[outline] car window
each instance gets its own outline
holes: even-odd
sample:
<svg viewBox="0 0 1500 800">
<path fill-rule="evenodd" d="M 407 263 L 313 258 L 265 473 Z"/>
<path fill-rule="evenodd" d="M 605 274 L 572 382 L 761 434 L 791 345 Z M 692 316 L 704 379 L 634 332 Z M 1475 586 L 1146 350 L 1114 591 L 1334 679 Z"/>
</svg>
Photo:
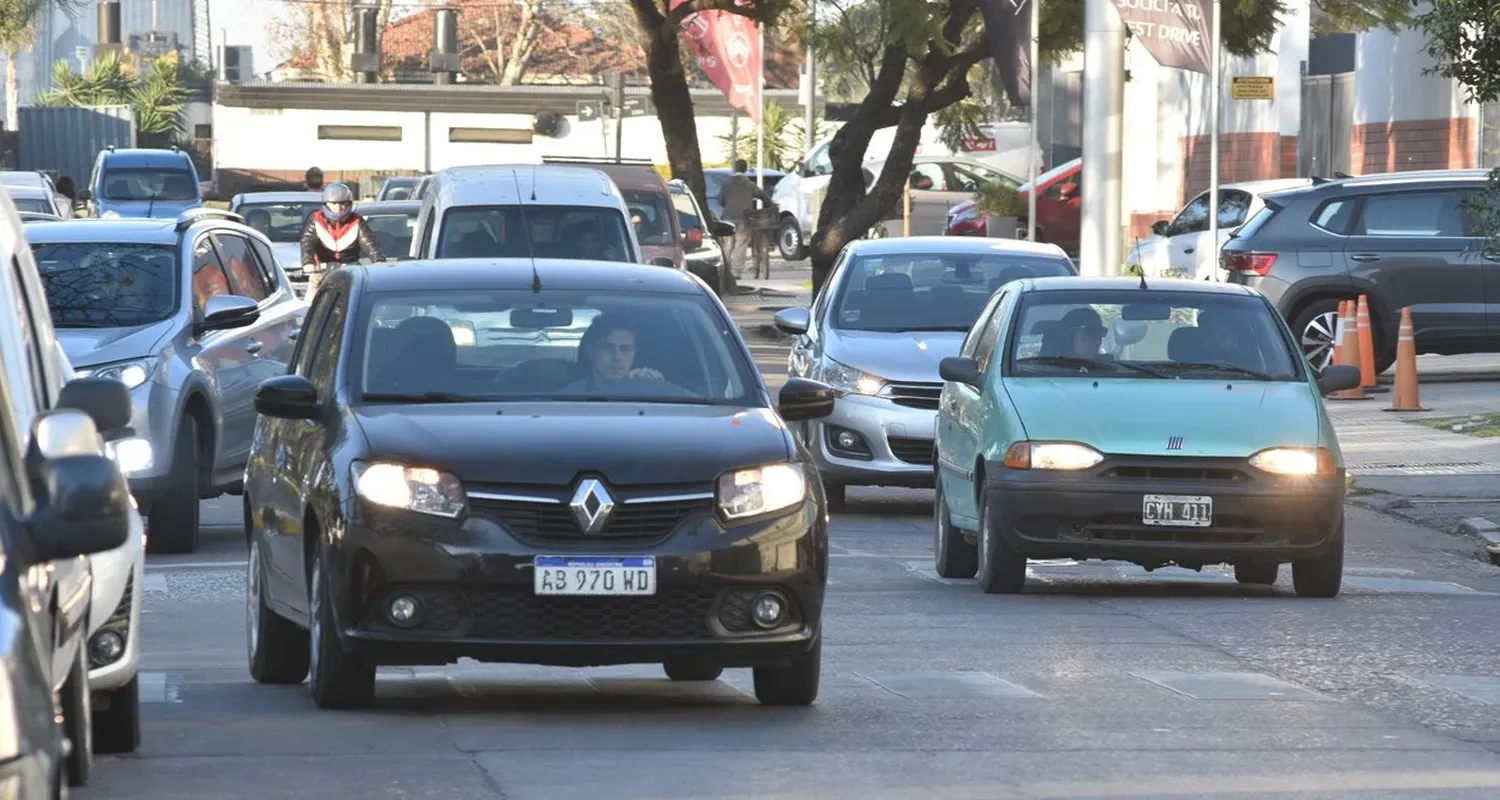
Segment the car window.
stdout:
<svg viewBox="0 0 1500 800">
<path fill-rule="evenodd" d="M 324 349 L 320 345 L 323 330 L 333 302 L 337 296 L 332 292 L 319 292 L 314 295 L 313 301 L 304 321 L 287 373 L 310 377 L 313 358 Z"/>
<path fill-rule="evenodd" d="M 365 217 L 371 232 L 382 250 L 387 256 L 402 255 L 409 253 L 411 242 L 415 232 L 416 216 L 407 214 L 383 214 Z"/>
<path fill-rule="evenodd" d="M 45 290 L 54 329 L 130 327 L 149 324 L 166 319 L 176 312 L 180 293 L 179 251 L 168 245 L 104 243 L 42 243 L 33 245 L 34 255 Z"/>
<path fill-rule="evenodd" d="M 236 212 L 243 217 L 247 225 L 257 230 L 273 242 L 282 243 L 291 243 L 298 242 L 306 226 L 307 220 L 320 205 L 318 201 L 306 202 L 264 203 L 245 203 L 237 207 Z"/>
<path fill-rule="evenodd" d="M 1168 235 L 1177 236 L 1204 231 L 1209 228 L 1208 211 L 1208 195 L 1206 192 L 1196 197 L 1185 206 L 1174 219 L 1170 225 Z"/>
<path fill-rule="evenodd" d="M 16 197 L 12 196 L 12 200 L 19 212 L 28 212 L 53 214 L 57 213 L 57 209 L 48 200 L 41 198 Z"/>
<path fill-rule="evenodd" d="M 19 260 L 13 255 L 11 261 L 11 280 L 15 283 L 13 288 L 15 315 L 27 364 L 27 371 L 31 385 L 26 388 L 32 396 L 37 411 L 50 407 L 47 394 L 46 375 L 43 367 L 44 345 L 35 327 L 33 314 L 39 311 L 31 308 Z M 23 387 L 12 387 L 19 391 Z"/>
<path fill-rule="evenodd" d="M 996 298 L 995 313 L 991 314 L 984 327 L 980 332 L 972 355 L 982 373 L 988 370 L 997 342 L 1003 316 L 1000 312 L 1005 300 L 1005 293 L 1003 292 Z"/>
<path fill-rule="evenodd" d="M 111 167 L 104 169 L 102 195 L 104 200 L 127 201 L 182 201 L 199 199 L 199 188 L 196 174 L 185 169 L 155 167 L 151 168 L 132 168 Z"/>
<path fill-rule="evenodd" d="M 993 296 L 979 318 L 966 335 L 959 352 L 961 356 L 973 358 L 977 350 L 982 334 L 992 318 L 996 313 L 1001 299 L 1004 293 L 1000 292 Z"/>
<path fill-rule="evenodd" d="M 679 226 L 685 231 L 691 228 L 703 229 L 704 225 L 691 195 L 686 193 L 672 193 L 673 206 L 679 215 Z"/>
<path fill-rule="evenodd" d="M 1333 233 L 1342 235 L 1348 233 L 1359 205 L 1358 198 L 1343 198 L 1329 201 L 1322 205 L 1313 216 L 1311 223 L 1315 226 Z"/>
<path fill-rule="evenodd" d="M 1064 186 L 1074 186 L 1074 196 L 1069 198 L 1069 202 L 1081 198 L 1081 169 L 1058 180 L 1043 191 L 1041 196 L 1055 200 L 1062 201 L 1061 192 Z M 1048 176 L 1043 175 L 1038 179 L 1039 183 Z"/>
<path fill-rule="evenodd" d="M 1027 293 L 1022 299 L 1013 333 L 1007 374 L 1014 377 L 1086 377 L 1092 379 L 1128 378 L 1304 381 L 1300 358 L 1274 312 L 1262 297 L 1212 292 L 1089 289 Z"/>
<path fill-rule="evenodd" d="M 192 280 L 192 288 L 196 310 L 201 312 L 205 307 L 208 300 L 217 295 L 233 293 L 227 276 L 209 235 L 203 235 L 198 239 L 193 251 Z"/>
<path fill-rule="evenodd" d="M 322 346 L 316 348 L 316 353 L 311 364 L 308 377 L 317 389 L 320 401 L 326 402 L 332 398 L 335 374 L 344 337 L 345 322 L 347 306 L 346 297 L 342 292 L 329 303 L 330 310 L 319 337 Z"/>
<path fill-rule="evenodd" d="M 841 329 L 867 331 L 968 331 L 995 291 L 1005 284 L 1021 278 L 1072 275 L 1077 273 L 1066 257 L 983 251 L 975 253 L 942 253 L 886 255 L 856 255 L 846 264 L 834 306 L 833 326 Z"/>
<path fill-rule="evenodd" d="M 911 188 L 915 190 L 940 191 L 949 191 L 948 185 L 941 165 L 936 163 L 921 163 L 914 165 L 910 178 Z"/>
<path fill-rule="evenodd" d="M 829 145 L 826 144 L 813 151 L 807 162 L 808 171 L 813 175 L 827 175 L 832 173 L 831 159 L 829 151 Z"/>
<path fill-rule="evenodd" d="M 650 246 L 670 246 L 677 243 L 673 235 L 666 196 L 658 192 L 642 190 L 622 191 L 640 244 Z"/>
<path fill-rule="evenodd" d="M 976 164 L 949 164 L 954 184 L 950 187 L 951 191 L 973 192 L 978 190 L 979 186 L 985 183 L 998 182 L 1016 189 L 1020 184 L 1016 180 L 997 171 Z"/>
<path fill-rule="evenodd" d="M 1464 221 L 1459 192 L 1450 190 L 1394 193 L 1366 197 L 1353 231 L 1354 235 L 1403 237 L 1422 236 L 1460 237 L 1464 235 Z"/>
<path fill-rule="evenodd" d="M 256 255 L 256 259 L 261 269 L 262 277 L 268 289 L 268 294 L 274 294 L 281 286 L 279 275 L 276 268 L 277 260 L 269 247 L 259 240 L 251 239 L 250 242 Z"/>
<path fill-rule="evenodd" d="M 1253 197 L 1244 191 L 1221 191 L 1218 212 L 1218 225 L 1221 229 L 1236 227 L 1245 222 Z"/>
<path fill-rule="evenodd" d="M 633 262 L 622 215 L 615 209 L 525 205 L 521 206 L 475 206 L 450 208 L 445 212 L 440 240 L 432 257 L 441 258 L 505 257 L 522 258 L 529 257 Z"/>
<path fill-rule="evenodd" d="M 430 210 L 421 234 L 419 255 L 423 257 L 429 257 L 435 244 L 434 239 L 434 230 L 437 213 L 435 209 Z"/>
<path fill-rule="evenodd" d="M 384 402 L 435 392 L 499 400 L 552 401 L 614 399 L 691 404 L 760 405 L 754 396 L 758 384 L 751 359 L 709 297 L 698 294 L 660 294 L 549 289 L 539 296 L 527 289 L 485 291 L 445 291 L 375 294 L 361 313 L 359 345 L 350 362 L 365 402 Z"/>
<path fill-rule="evenodd" d="M 10 396 L 3 372 L 0 370 L 0 515 L 8 515 L 8 521 L 14 524 L 28 517 L 35 510 L 28 481 L 23 478 L 23 450 L 20 443 L 22 434 L 17 425 Z M 0 537 L 0 557 L 4 556 L 4 537 Z"/>
<path fill-rule="evenodd" d="M 261 269 L 250 247 L 248 240 L 243 237 L 220 232 L 216 234 L 220 254 L 226 266 L 231 282 L 232 293 L 260 302 L 264 300 L 270 295 L 271 289 L 267 286 Z"/>
</svg>

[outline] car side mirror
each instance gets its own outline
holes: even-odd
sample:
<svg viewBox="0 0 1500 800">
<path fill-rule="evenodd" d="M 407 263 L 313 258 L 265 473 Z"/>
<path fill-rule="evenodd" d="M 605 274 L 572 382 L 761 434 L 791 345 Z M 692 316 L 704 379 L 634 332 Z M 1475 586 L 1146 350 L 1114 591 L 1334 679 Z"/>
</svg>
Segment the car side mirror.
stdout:
<svg viewBox="0 0 1500 800">
<path fill-rule="evenodd" d="M 837 395 L 836 390 L 826 384 L 798 377 L 791 377 L 780 389 L 778 401 L 778 411 L 783 420 L 789 422 L 805 421 L 823 418 L 833 413 Z"/>
<path fill-rule="evenodd" d="M 1064 200 L 1070 200 L 1077 196 L 1079 189 L 1078 183 L 1069 183 L 1059 187 L 1059 197 Z"/>
<path fill-rule="evenodd" d="M 811 321 L 809 309 L 803 308 L 786 308 L 776 313 L 773 318 L 773 324 L 779 330 L 787 334 L 796 335 L 804 334 L 809 330 Z"/>
<path fill-rule="evenodd" d="M 1318 388 L 1323 395 L 1327 395 L 1337 392 L 1352 389 L 1361 384 L 1362 376 L 1360 369 L 1356 366 L 1344 364 L 1335 364 L 1324 367 L 1317 379 Z"/>
<path fill-rule="evenodd" d="M 52 561 L 113 550 L 125 545 L 130 532 L 132 504 L 127 480 L 115 462 L 105 456 L 97 455 L 76 455 L 47 460 L 41 464 L 39 477 L 45 496 L 28 522 L 38 561 Z"/>
<path fill-rule="evenodd" d="M 726 238 L 733 237 L 737 232 L 737 226 L 733 223 L 722 221 L 714 221 L 711 225 L 710 229 L 713 235 L 717 238 Z"/>
<path fill-rule="evenodd" d="M 55 408 L 77 410 L 89 416 L 98 430 L 104 432 L 107 438 L 127 427 L 131 421 L 132 407 L 130 391 L 118 380 L 107 378 L 81 378 L 70 381 L 62 387 Z"/>
<path fill-rule="evenodd" d="M 944 381 L 960 383 L 977 388 L 981 387 L 980 378 L 980 370 L 976 361 L 972 358 L 955 356 L 943 358 L 939 364 L 939 370 L 940 376 Z"/>
<path fill-rule="evenodd" d="M 1151 228 L 1151 230 L 1155 235 L 1165 237 L 1167 236 L 1170 229 L 1170 222 L 1165 220 L 1154 222 Z"/>
<path fill-rule="evenodd" d="M 216 295 L 206 302 L 202 319 L 196 326 L 199 333 L 216 330 L 244 327 L 255 322 L 259 317 L 258 303 L 250 298 L 234 295 Z"/>
<path fill-rule="evenodd" d="M 257 413 L 270 417 L 293 420 L 314 420 L 321 414 L 316 388 L 308 379 L 300 375 L 291 374 L 268 379 L 260 385 L 255 394 L 254 403 Z"/>
</svg>

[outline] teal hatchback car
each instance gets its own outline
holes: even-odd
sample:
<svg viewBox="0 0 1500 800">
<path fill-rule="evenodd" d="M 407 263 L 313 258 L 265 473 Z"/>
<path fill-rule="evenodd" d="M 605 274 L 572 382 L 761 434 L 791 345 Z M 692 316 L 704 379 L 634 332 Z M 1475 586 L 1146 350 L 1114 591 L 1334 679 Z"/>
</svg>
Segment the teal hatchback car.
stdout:
<svg viewBox="0 0 1500 800">
<path fill-rule="evenodd" d="M 1260 294 L 1246 287 L 1205 282 L 1106 278 L 1040 278 L 1012 282 L 994 295 L 966 337 L 958 356 L 944 359 L 936 438 L 935 561 L 941 577 L 977 579 L 986 593 L 1017 593 L 1025 586 L 1028 559 L 1122 560 L 1147 568 L 1231 564 L 1242 584 L 1274 584 L 1282 563 L 1291 562 L 1295 590 L 1304 597 L 1335 597 L 1341 588 L 1344 539 L 1345 466 L 1321 396 L 1357 385 L 1359 370 L 1339 365 L 1314 375 L 1280 315 Z"/>
</svg>

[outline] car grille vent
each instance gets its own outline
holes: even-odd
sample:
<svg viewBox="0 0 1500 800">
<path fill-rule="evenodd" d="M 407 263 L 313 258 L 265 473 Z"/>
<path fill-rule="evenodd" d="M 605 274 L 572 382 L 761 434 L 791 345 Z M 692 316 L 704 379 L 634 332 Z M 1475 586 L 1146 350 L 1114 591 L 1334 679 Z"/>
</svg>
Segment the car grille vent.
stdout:
<svg viewBox="0 0 1500 800">
<path fill-rule="evenodd" d="M 1127 479 L 1168 480 L 1249 481 L 1249 476 L 1239 470 L 1221 467 L 1135 465 L 1113 467 L 1105 473 L 1109 477 Z"/>
<path fill-rule="evenodd" d="M 712 498 L 636 503 L 620 503 L 615 506 L 604 529 L 598 535 L 586 536 L 568 505 L 562 503 L 491 499 L 470 497 L 470 507 L 473 514 L 494 520 L 524 542 L 537 545 L 597 544 L 606 543 L 638 545 L 657 541 L 667 536 L 692 517 L 714 514 L 714 504 Z"/>
<path fill-rule="evenodd" d="M 908 407 L 934 410 L 938 408 L 942 387 L 942 383 L 890 383 L 884 393 L 895 404 Z"/>
<path fill-rule="evenodd" d="M 919 438 L 890 436 L 888 442 L 892 453 L 898 460 L 908 463 L 922 465 L 931 465 L 933 461 L 933 453 L 934 445 L 933 440 Z"/>
</svg>

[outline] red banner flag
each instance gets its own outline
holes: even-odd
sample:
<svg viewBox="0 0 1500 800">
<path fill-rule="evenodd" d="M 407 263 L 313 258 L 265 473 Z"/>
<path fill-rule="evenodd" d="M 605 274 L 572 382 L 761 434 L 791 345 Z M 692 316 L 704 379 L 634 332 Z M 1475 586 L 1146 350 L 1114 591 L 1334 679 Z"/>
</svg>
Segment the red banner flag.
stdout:
<svg viewBox="0 0 1500 800">
<path fill-rule="evenodd" d="M 761 122 L 762 104 L 762 42 L 756 23 L 744 16 L 721 10 L 709 10 L 695 13 L 683 19 L 683 32 L 701 69 L 725 95 L 731 105 L 747 113 L 758 126 Z M 673 0 L 672 5 L 674 9 L 688 0 Z M 739 0 L 739 5 L 749 5 L 748 0 Z"/>
</svg>

